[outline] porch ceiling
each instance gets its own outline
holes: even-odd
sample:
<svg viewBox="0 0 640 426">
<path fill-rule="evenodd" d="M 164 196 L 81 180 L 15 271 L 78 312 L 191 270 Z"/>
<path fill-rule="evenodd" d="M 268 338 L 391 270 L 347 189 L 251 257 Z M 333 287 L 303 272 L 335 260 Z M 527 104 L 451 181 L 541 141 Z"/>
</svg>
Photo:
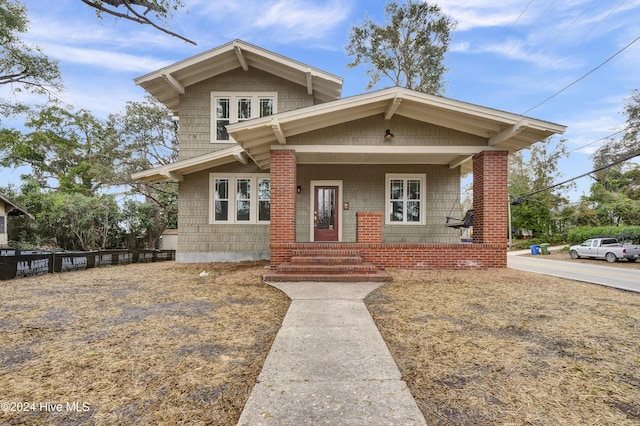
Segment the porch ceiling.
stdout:
<svg viewBox="0 0 640 426">
<path fill-rule="evenodd" d="M 300 145 L 286 147 L 296 151 L 296 163 L 301 164 L 427 164 L 434 164 L 447 165 L 452 168 L 468 163 L 469 167 L 473 167 L 470 160 L 473 155 L 485 150 L 494 150 L 498 148 L 478 146 L 449 146 L 445 147 L 437 146 L 354 146 L 332 145 Z M 278 145 L 272 148 L 283 148 Z"/>
<path fill-rule="evenodd" d="M 505 150 L 512 153 L 525 148 L 554 134 L 563 133 L 566 127 L 537 119 L 401 88 L 395 87 L 283 113 L 228 126 L 228 131 L 238 143 L 261 169 L 270 168 L 270 149 L 274 146 L 286 146 L 288 137 L 376 115 L 382 115 L 385 121 L 397 115 L 466 133 L 486 139 L 486 145 L 470 147 L 456 147 L 446 146 L 436 147 L 418 146 L 408 147 L 394 146 L 392 141 L 389 146 L 330 146 L 331 152 L 317 146 L 313 148 L 296 147 L 298 162 L 339 163 L 361 163 L 418 162 L 429 164 L 447 164 L 451 167 L 463 166 L 463 171 L 470 171 L 471 166 L 468 162 L 473 154 L 485 150 Z M 432 153 L 427 148 L 436 149 Z"/>
<path fill-rule="evenodd" d="M 307 88 L 307 93 L 314 96 L 324 102 L 340 98 L 342 87 L 342 78 L 336 76 L 239 40 L 229 43 L 150 73 L 135 79 L 134 82 L 159 100 L 176 114 L 179 113 L 179 96 L 185 93 L 185 88 L 220 74 L 239 68 L 246 70 L 254 68 L 267 72 Z"/>
</svg>

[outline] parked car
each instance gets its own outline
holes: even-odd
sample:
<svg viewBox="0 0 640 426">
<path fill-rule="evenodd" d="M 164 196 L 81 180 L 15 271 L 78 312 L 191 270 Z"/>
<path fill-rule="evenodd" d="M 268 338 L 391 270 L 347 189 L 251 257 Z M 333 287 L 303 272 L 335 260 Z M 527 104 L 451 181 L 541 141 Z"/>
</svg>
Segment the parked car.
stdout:
<svg viewBox="0 0 640 426">
<path fill-rule="evenodd" d="M 570 246 L 570 255 L 572 259 L 577 259 L 583 257 L 602 259 L 612 263 L 620 259 L 626 259 L 632 262 L 640 258 L 640 246 L 626 245 L 621 243 L 615 238 L 593 238 L 585 241 L 579 245 Z"/>
</svg>

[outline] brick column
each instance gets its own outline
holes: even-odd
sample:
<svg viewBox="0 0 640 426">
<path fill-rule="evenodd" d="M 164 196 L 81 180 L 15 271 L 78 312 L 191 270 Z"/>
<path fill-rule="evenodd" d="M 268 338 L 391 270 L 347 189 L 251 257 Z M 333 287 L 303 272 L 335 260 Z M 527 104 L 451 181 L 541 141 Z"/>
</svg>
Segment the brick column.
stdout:
<svg viewBox="0 0 640 426">
<path fill-rule="evenodd" d="M 382 243 L 382 223 L 383 213 L 380 211 L 359 211 L 356 213 L 357 223 L 357 242 L 362 243 Z"/>
<path fill-rule="evenodd" d="M 483 151 L 473 157 L 473 237 L 474 243 L 504 244 L 505 248 L 508 237 L 508 151 Z"/>
<path fill-rule="evenodd" d="M 295 243 L 296 233 L 296 160 L 295 151 L 287 149 L 276 149 L 271 151 L 270 182 L 270 228 L 271 262 L 276 265 L 291 255 L 282 249 L 282 244 Z"/>
</svg>

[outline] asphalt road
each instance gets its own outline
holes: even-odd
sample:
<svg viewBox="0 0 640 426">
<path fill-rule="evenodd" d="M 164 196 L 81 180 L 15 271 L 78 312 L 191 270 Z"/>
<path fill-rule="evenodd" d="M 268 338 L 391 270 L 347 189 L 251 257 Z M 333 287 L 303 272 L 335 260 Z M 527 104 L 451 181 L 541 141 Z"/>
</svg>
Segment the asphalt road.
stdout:
<svg viewBox="0 0 640 426">
<path fill-rule="evenodd" d="M 507 258 L 507 266 L 510 268 L 554 276 L 569 279 L 602 285 L 640 293 L 640 271 L 633 269 L 626 269 L 603 265 L 603 261 L 595 260 L 593 265 L 582 263 L 572 263 L 568 261 L 547 260 L 540 256 L 536 256 L 532 257 L 509 254 Z"/>
</svg>

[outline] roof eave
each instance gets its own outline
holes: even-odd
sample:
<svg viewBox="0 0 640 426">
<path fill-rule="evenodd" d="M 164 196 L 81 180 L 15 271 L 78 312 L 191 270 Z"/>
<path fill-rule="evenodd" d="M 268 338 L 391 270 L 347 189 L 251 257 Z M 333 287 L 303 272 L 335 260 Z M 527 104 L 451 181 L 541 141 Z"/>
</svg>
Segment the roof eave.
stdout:
<svg viewBox="0 0 640 426">
<path fill-rule="evenodd" d="M 309 94 L 324 102 L 337 99 L 341 96 L 343 82 L 342 78 L 310 66 L 239 40 L 235 40 L 218 47 L 162 68 L 134 79 L 134 83 L 142 87 L 146 91 L 156 97 L 175 113 L 178 112 L 179 95 L 184 94 L 185 88 L 198 82 L 230 70 L 240 68 L 246 71 L 253 67 L 269 72 L 306 87 Z M 199 70 L 198 67 L 208 62 L 215 61 L 217 57 L 224 61 L 225 66 L 218 70 Z M 197 70 L 197 77 L 181 78 Z"/>
<path fill-rule="evenodd" d="M 272 145 L 286 145 L 287 137 L 329 126 L 377 114 L 384 114 L 384 119 L 389 120 L 396 114 L 450 128 L 482 137 L 487 139 L 487 148 L 507 150 L 511 153 L 526 148 L 555 134 L 561 134 L 566 130 L 566 126 L 477 105 L 396 87 L 337 100 L 332 102 L 312 106 L 227 126 L 228 132 L 245 150 L 250 157 L 262 168 L 269 168 L 268 159 L 262 158 Z"/>
<path fill-rule="evenodd" d="M 248 158 L 241 146 L 234 146 L 217 151 L 169 164 L 160 166 L 134 173 L 130 176 L 135 180 L 150 183 L 157 183 L 165 181 L 182 181 L 186 175 L 237 161 L 246 164 L 248 163 Z"/>
</svg>

